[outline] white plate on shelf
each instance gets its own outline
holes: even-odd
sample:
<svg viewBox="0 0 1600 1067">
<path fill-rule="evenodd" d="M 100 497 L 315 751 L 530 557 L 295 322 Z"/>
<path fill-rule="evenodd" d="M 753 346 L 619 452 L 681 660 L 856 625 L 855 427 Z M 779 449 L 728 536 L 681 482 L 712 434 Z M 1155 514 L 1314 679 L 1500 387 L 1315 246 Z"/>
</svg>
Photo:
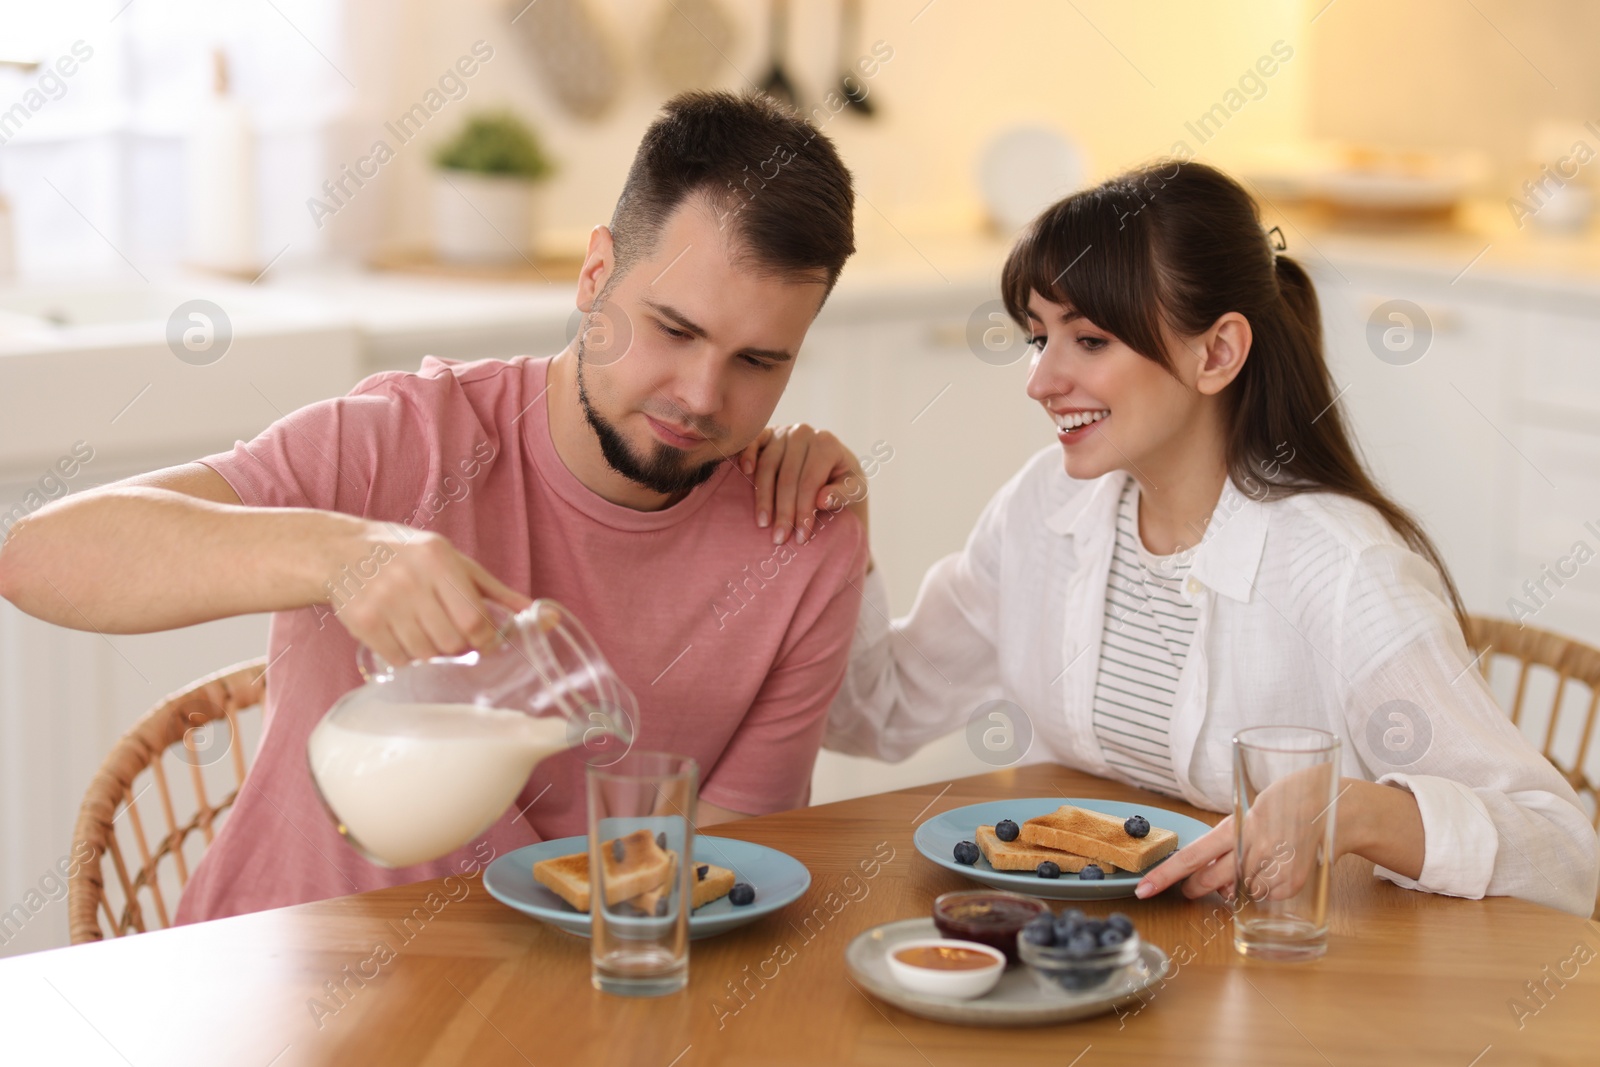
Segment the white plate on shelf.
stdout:
<svg viewBox="0 0 1600 1067">
<path fill-rule="evenodd" d="M 962 1000 L 913 992 L 898 984 L 889 972 L 888 956 L 896 947 L 911 941 L 941 936 L 930 918 L 902 920 L 874 927 L 857 936 L 846 949 L 846 962 L 852 978 L 867 991 L 905 1011 L 928 1019 L 967 1025 L 992 1026 L 1050 1025 L 1099 1015 L 1137 999 L 1144 990 L 1166 976 L 1170 959 L 1162 949 L 1145 941 L 1132 971 L 1097 989 L 1071 993 L 1053 984 L 1044 984 L 1024 965 L 1009 967 L 993 990 L 979 998 Z"/>
<path fill-rule="evenodd" d="M 1015 233 L 1045 209 L 1082 186 L 1086 171 L 1083 153 L 1076 142 L 1059 131 L 1042 125 L 1021 125 L 1001 131 L 984 146 L 978 160 L 977 179 L 982 198 L 992 220 L 1006 233 Z"/>
<path fill-rule="evenodd" d="M 972 867 L 955 862 L 953 853 L 956 842 L 974 840 L 978 825 L 992 825 L 1005 818 L 1020 824 L 1025 820 L 1054 812 L 1065 804 L 1122 818 L 1143 814 L 1152 825 L 1177 832 L 1179 849 L 1202 837 L 1211 827 L 1188 816 L 1151 805 L 1089 798 L 1069 798 L 1057 796 L 984 802 L 952 809 L 926 820 L 915 829 L 914 844 L 923 855 L 939 865 L 988 886 L 1043 898 L 1085 900 L 1131 897 L 1143 874 L 1118 871 L 1099 880 L 1080 880 L 1075 872 L 1063 872 L 1058 880 L 1042 878 L 1032 872 L 996 871 L 981 855 Z"/>
</svg>

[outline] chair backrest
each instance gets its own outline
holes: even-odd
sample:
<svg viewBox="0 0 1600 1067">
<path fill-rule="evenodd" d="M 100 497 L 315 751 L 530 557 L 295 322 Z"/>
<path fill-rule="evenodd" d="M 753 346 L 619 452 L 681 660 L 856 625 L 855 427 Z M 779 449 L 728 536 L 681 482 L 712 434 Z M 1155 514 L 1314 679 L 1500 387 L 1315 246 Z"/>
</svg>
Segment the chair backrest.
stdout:
<svg viewBox="0 0 1600 1067">
<path fill-rule="evenodd" d="M 1540 750 L 1588 804 L 1592 822 L 1600 828 L 1600 790 L 1590 772 L 1597 715 L 1600 704 L 1600 650 L 1562 635 L 1504 619 L 1470 615 L 1468 642 L 1479 655 L 1478 665 L 1485 678 L 1493 682 L 1496 660 L 1515 669 L 1515 685 L 1508 712 L 1513 723 L 1522 727 L 1532 683 L 1540 669 L 1549 673 L 1553 691 L 1544 725 Z M 1579 695 L 1577 716 L 1572 712 L 1574 695 Z"/>
<path fill-rule="evenodd" d="M 1600 830 L 1600 791 L 1589 771 L 1595 754 L 1592 747 L 1600 701 L 1600 650 L 1559 634 L 1505 619 L 1474 615 L 1469 617 L 1468 643 L 1478 654 L 1477 664 L 1485 679 L 1495 686 L 1497 663 L 1515 670 L 1515 680 L 1508 710 L 1512 722 L 1521 729 L 1530 691 L 1545 685 L 1531 685 L 1539 672 L 1548 673 L 1551 694 L 1539 749 L 1588 805 L 1591 822 Z M 1600 920 L 1600 894 L 1591 916 Z M 1578 697 L 1576 717 L 1571 713 L 1573 695 Z M 1563 744 L 1576 734 L 1575 743 Z"/>
<path fill-rule="evenodd" d="M 193 849 L 186 855 L 185 844 L 193 840 L 203 848 L 211 843 L 218 818 L 233 804 L 247 772 L 247 759 L 239 715 L 263 702 L 265 695 L 265 658 L 258 658 L 217 672 L 172 695 L 148 712 L 120 739 L 100 767 L 86 791 L 75 828 L 72 856 L 85 858 L 69 878 L 69 919 L 72 944 L 170 926 L 171 914 L 162 886 L 164 876 L 170 888 L 175 873 L 178 892 L 187 884 Z M 149 835 L 139 801 L 153 788 L 164 832 Z M 169 780 L 169 768 L 182 778 L 187 764 L 193 800 L 177 798 Z M 107 861 L 109 857 L 113 881 L 108 895 Z M 123 844 L 129 836 L 133 842 L 132 856 Z M 214 803 L 209 795 L 227 789 Z"/>
</svg>

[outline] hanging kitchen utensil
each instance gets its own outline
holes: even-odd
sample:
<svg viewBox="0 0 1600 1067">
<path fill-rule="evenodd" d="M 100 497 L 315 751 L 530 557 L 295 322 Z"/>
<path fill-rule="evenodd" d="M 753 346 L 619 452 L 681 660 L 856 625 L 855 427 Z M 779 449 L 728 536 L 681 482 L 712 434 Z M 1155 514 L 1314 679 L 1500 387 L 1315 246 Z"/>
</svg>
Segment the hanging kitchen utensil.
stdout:
<svg viewBox="0 0 1600 1067">
<path fill-rule="evenodd" d="M 838 92 L 847 103 L 848 108 L 861 117 L 872 117 L 877 106 L 869 99 L 865 79 L 854 65 L 859 57 L 859 46 L 861 11 L 860 0 L 841 0 L 839 39 L 839 65 L 841 72 Z"/>
<path fill-rule="evenodd" d="M 715 0 L 669 0 L 660 9 L 655 25 L 645 44 L 644 59 L 658 85 L 670 94 L 707 87 L 716 83 L 722 67 L 733 50 L 736 35 L 734 23 Z"/>
<path fill-rule="evenodd" d="M 616 99 L 621 82 L 617 48 L 585 0 L 539 0 L 523 8 L 512 25 L 528 49 L 545 90 L 573 117 L 592 121 L 598 119 Z M 513 6 L 519 6 L 522 0 L 513 0 Z"/>
<path fill-rule="evenodd" d="M 769 40 L 770 66 L 766 75 L 758 81 L 757 87 L 766 94 L 792 107 L 799 108 L 799 96 L 784 67 L 784 59 L 787 48 L 788 10 L 787 0 L 772 0 L 769 9 Z"/>
</svg>

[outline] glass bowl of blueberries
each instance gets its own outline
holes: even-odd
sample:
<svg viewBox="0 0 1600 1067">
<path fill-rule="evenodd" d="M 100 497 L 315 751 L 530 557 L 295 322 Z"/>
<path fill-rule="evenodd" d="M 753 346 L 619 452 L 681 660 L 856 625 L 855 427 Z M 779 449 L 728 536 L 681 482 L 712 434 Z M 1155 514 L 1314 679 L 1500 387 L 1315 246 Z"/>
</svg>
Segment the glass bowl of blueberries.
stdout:
<svg viewBox="0 0 1600 1067">
<path fill-rule="evenodd" d="M 1091 918 L 1077 908 L 1068 908 L 1056 916 L 1047 912 L 1029 921 L 1017 935 L 1017 947 L 1021 959 L 1043 985 L 1073 993 L 1088 992 L 1109 984 L 1114 978 L 1128 973 L 1140 958 L 1141 942 L 1131 920 L 1119 911 L 1104 919 Z"/>
</svg>

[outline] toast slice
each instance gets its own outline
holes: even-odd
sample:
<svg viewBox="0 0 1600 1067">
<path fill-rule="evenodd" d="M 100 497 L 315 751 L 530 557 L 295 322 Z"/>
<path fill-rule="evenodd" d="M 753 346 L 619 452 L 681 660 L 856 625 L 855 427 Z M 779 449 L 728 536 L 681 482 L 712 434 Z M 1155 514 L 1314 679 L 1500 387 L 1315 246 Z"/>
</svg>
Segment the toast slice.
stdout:
<svg viewBox="0 0 1600 1067">
<path fill-rule="evenodd" d="M 1116 867 L 1109 863 L 1097 863 L 1084 856 L 1056 849 L 1025 845 L 1022 841 L 1004 842 L 997 837 L 992 826 L 984 825 L 977 828 L 976 843 L 984 857 L 995 870 L 1034 872 L 1040 863 L 1048 860 L 1056 863 L 1063 872 L 1076 872 L 1091 864 L 1098 866 L 1107 874 L 1114 873 Z"/>
<path fill-rule="evenodd" d="M 727 895 L 736 881 L 734 872 L 726 868 L 708 864 L 698 864 L 692 891 L 692 908 L 697 909 Z M 706 873 L 703 878 L 698 875 L 698 867 L 706 867 Z"/>
<path fill-rule="evenodd" d="M 1134 838 L 1126 832 L 1122 818 L 1065 805 L 1053 813 L 1029 819 L 1021 825 L 1019 840 L 1026 844 L 1072 852 L 1136 873 L 1144 870 L 1176 849 L 1179 835 L 1170 830 L 1153 826 L 1145 838 Z"/>
<path fill-rule="evenodd" d="M 676 855 L 661 848 L 648 830 L 642 829 L 602 844 L 601 854 L 606 876 L 606 904 L 615 905 L 668 882 Z M 550 889 L 578 911 L 589 912 L 591 901 L 588 851 L 583 851 L 542 861 L 533 865 L 533 875 L 536 881 Z M 619 860 L 617 846 L 622 846 Z"/>
<path fill-rule="evenodd" d="M 727 895 L 736 881 L 734 871 L 709 864 L 696 864 L 697 873 L 692 884 L 691 910 L 697 909 Z M 671 851 L 672 866 L 665 881 L 659 886 L 651 889 L 627 901 L 643 915 L 652 916 L 656 914 L 658 902 L 669 898 L 676 873 L 677 852 Z M 707 871 L 704 877 L 698 876 L 698 869 L 703 867 Z"/>
<path fill-rule="evenodd" d="M 670 899 L 676 873 L 678 854 L 675 850 L 669 850 L 667 854 L 669 858 L 669 866 L 665 877 L 661 883 L 626 901 L 643 916 L 652 917 L 658 915 L 658 906 Z"/>
<path fill-rule="evenodd" d="M 590 903 L 589 868 L 589 854 L 585 851 L 536 862 L 532 869 L 535 880 L 548 888 L 577 911 L 588 912 Z"/>
</svg>

